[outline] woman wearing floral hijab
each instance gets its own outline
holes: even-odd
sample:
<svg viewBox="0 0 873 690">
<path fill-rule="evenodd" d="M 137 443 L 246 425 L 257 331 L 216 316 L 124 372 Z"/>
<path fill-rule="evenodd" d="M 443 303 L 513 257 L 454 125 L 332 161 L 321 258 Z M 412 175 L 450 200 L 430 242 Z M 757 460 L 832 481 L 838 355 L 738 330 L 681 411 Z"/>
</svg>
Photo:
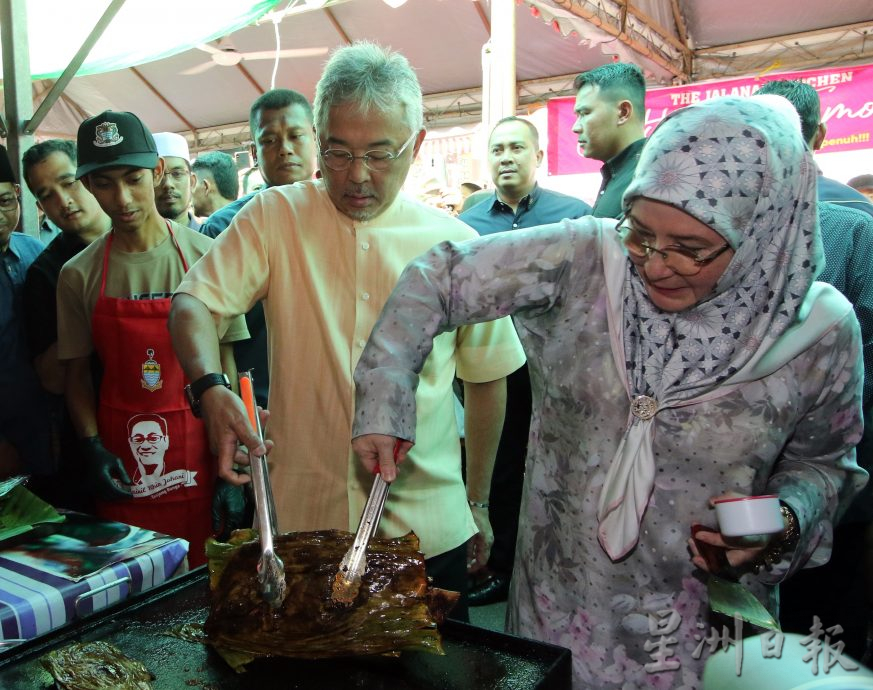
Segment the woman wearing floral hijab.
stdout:
<svg viewBox="0 0 873 690">
<path fill-rule="evenodd" d="M 410 264 L 386 307 L 357 368 L 357 411 L 354 446 L 368 468 L 379 462 L 385 479 L 394 478 L 393 438 L 415 441 L 415 381 L 434 334 L 513 313 L 529 361 L 534 403 L 516 562 L 508 614 L 508 631 L 571 648 L 576 688 L 696 688 L 712 634 L 705 583 L 706 564 L 689 538 L 693 523 L 716 526 L 710 500 L 723 494 L 777 494 L 786 509 L 786 531 L 762 549 L 728 543 L 716 531 L 700 537 L 714 546 L 741 582 L 775 613 L 777 583 L 798 568 L 828 560 L 833 522 L 867 478 L 854 462 L 854 445 L 861 435 L 859 331 L 850 304 L 832 287 L 814 281 L 823 264 L 815 203 L 815 169 L 792 107 L 780 98 L 718 99 L 676 111 L 649 138 L 624 199 L 625 216 L 618 225 L 590 218 L 437 247 Z"/>
</svg>

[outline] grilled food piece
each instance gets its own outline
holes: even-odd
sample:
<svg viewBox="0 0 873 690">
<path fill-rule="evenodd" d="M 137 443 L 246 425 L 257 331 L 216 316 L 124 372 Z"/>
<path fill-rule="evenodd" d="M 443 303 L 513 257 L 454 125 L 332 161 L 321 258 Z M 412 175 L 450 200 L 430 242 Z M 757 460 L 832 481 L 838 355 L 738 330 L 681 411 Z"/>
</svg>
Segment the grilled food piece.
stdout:
<svg viewBox="0 0 873 690">
<path fill-rule="evenodd" d="M 257 656 L 277 656 L 316 658 L 392 653 L 405 649 L 424 650 L 442 654 L 441 640 L 437 626 L 457 600 L 459 594 L 429 588 L 417 537 L 413 533 L 398 539 L 371 539 L 367 553 L 367 567 L 359 590 L 351 606 L 339 606 L 331 597 L 333 582 L 340 562 L 355 536 L 348 533 L 332 530 L 278 535 L 274 540 L 274 549 L 284 562 L 288 593 L 280 609 L 272 609 L 263 599 L 256 576 L 256 566 L 260 552 L 255 533 L 236 533 L 236 541 L 246 541 L 240 545 L 212 543 L 207 550 L 210 562 L 211 608 L 205 627 L 208 638 L 214 645 Z"/>
<path fill-rule="evenodd" d="M 53 677 L 58 688 L 62 690 L 150 690 L 154 677 L 141 662 L 129 658 L 117 648 L 105 642 L 98 641 L 86 643 L 76 643 L 60 649 L 49 652 L 41 661 L 42 665 Z"/>
</svg>

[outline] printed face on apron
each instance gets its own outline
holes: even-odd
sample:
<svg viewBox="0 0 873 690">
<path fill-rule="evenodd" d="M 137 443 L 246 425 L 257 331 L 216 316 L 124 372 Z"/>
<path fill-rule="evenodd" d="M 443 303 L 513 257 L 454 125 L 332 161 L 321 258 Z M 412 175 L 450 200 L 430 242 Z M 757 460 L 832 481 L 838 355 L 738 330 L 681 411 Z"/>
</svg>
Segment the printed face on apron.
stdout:
<svg viewBox="0 0 873 690">
<path fill-rule="evenodd" d="M 169 437 L 166 431 L 166 421 L 158 415 L 153 415 L 154 420 L 146 418 L 134 423 L 131 429 L 131 433 L 128 439 L 133 457 L 137 464 L 140 482 L 145 482 L 161 476 L 164 472 L 164 456 L 169 446 Z"/>
<path fill-rule="evenodd" d="M 157 498 L 168 494 L 181 488 L 190 488 L 197 487 L 197 471 L 186 469 L 171 469 L 167 471 L 165 456 L 170 447 L 170 439 L 167 420 L 161 415 L 145 413 L 133 416 L 127 422 L 129 446 L 137 468 L 132 475 L 131 493 L 133 498 Z"/>
</svg>

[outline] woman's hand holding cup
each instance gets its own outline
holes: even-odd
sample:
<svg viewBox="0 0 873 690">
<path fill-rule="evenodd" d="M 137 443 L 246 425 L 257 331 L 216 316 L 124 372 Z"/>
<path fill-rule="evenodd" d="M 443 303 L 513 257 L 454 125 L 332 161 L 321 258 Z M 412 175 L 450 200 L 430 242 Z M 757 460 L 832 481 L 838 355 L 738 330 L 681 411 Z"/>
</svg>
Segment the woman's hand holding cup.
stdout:
<svg viewBox="0 0 873 690">
<path fill-rule="evenodd" d="M 692 538 L 688 541 L 694 565 L 710 573 L 717 573 L 728 568 L 739 568 L 758 560 L 763 550 L 767 547 L 774 535 L 782 532 L 784 525 L 777 495 L 746 496 L 731 493 L 710 498 L 710 505 L 715 508 L 719 526 L 717 530 L 698 524 L 692 525 Z"/>
</svg>

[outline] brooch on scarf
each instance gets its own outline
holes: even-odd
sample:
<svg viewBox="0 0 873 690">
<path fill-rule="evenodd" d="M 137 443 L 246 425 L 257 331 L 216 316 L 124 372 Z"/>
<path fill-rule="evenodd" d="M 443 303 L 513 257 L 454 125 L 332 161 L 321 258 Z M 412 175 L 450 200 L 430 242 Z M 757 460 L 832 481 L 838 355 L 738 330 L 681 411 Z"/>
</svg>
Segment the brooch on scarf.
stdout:
<svg viewBox="0 0 873 690">
<path fill-rule="evenodd" d="M 632 400 L 631 407 L 631 411 L 634 416 L 642 420 L 648 420 L 655 416 L 658 410 L 658 404 L 656 400 L 648 396 L 641 395 L 636 397 Z"/>
</svg>

